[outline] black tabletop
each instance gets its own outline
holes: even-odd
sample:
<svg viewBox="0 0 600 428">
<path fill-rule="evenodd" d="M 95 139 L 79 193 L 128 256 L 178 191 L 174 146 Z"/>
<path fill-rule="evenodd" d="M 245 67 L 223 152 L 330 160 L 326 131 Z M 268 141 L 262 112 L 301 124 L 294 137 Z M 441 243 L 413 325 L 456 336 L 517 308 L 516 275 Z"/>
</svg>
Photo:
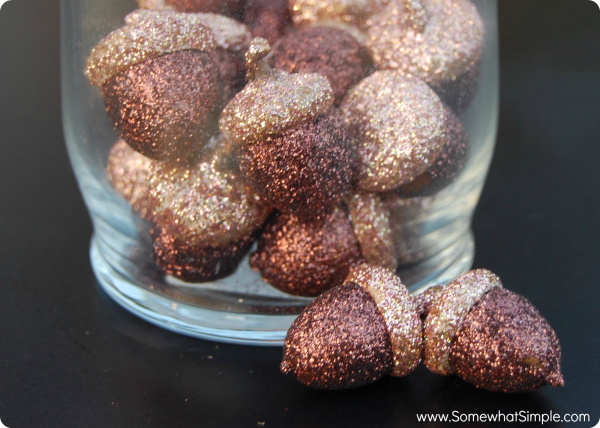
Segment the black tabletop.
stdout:
<svg viewBox="0 0 600 428">
<path fill-rule="evenodd" d="M 562 425 L 592 427 L 600 419 L 600 344 L 598 323 L 600 289 L 600 9 L 590 0 L 552 0 L 502 1 L 500 5 L 501 60 L 501 113 L 497 148 L 489 178 L 474 220 L 477 250 L 475 265 L 498 272 L 507 287 L 528 297 L 547 318 L 561 339 L 566 387 L 558 389 L 547 387 L 535 393 L 514 395 L 496 394 L 478 390 L 455 377 L 434 376 L 422 368 L 404 379 L 385 378 L 370 387 L 340 392 L 312 391 L 279 371 L 282 349 L 227 345 L 185 337 L 148 325 L 117 306 L 98 287 L 90 267 L 88 248 L 92 228 L 68 161 L 62 132 L 59 78 L 59 4 L 53 0 L 11 0 L 0 11 L 0 364 L 0 420 L 10 428 L 39 427 L 383 427 L 441 426 L 417 422 L 417 413 L 467 413 L 590 414 L 591 422 Z"/>
</svg>

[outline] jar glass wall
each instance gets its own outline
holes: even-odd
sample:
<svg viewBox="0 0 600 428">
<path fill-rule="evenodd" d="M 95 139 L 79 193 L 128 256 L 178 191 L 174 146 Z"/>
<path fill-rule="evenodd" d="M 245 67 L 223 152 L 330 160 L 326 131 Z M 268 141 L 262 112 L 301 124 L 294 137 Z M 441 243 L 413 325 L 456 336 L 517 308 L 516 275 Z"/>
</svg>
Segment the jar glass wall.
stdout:
<svg viewBox="0 0 600 428">
<path fill-rule="evenodd" d="M 356 0 L 357 8 L 327 8 L 326 3 L 347 4 L 338 0 L 319 3 L 303 1 L 182 1 L 62 0 L 62 80 L 64 125 L 69 155 L 95 228 L 90 250 L 93 269 L 103 289 L 121 305 L 146 320 L 178 332 L 216 340 L 257 344 L 281 344 L 289 325 L 313 297 L 340 283 L 350 267 L 365 260 L 396 270 L 411 291 L 451 280 L 471 267 L 474 249 L 470 224 L 493 153 L 498 111 L 498 58 L 496 1 L 486 0 Z"/>
</svg>

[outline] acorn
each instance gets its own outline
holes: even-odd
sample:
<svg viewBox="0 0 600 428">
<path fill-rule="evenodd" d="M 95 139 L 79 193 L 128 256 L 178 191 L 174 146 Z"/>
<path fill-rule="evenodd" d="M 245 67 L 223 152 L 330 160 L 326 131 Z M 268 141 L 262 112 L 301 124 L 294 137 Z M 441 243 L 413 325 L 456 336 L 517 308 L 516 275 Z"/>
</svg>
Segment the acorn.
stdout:
<svg viewBox="0 0 600 428">
<path fill-rule="evenodd" d="M 268 224 L 258 242 L 257 251 L 251 255 L 250 265 L 261 273 L 266 282 L 284 292 L 301 296 L 316 296 L 342 283 L 353 266 L 363 261 L 359 247 L 346 211 L 342 207 L 338 207 L 328 214 L 318 218 L 304 221 L 293 215 L 279 215 Z"/>
<path fill-rule="evenodd" d="M 255 38 L 246 55 L 249 82 L 241 92 L 225 107 L 220 120 L 221 131 L 228 140 L 237 145 L 238 160 L 242 174 L 258 194 L 283 213 L 296 215 L 305 219 L 318 217 L 333 209 L 348 191 L 353 179 L 355 158 L 345 127 L 339 114 L 332 107 L 334 100 L 333 91 L 326 77 L 314 73 L 302 74 L 290 74 L 269 68 L 265 58 L 271 50 L 267 40 Z"/>
<path fill-rule="evenodd" d="M 174 163 L 191 162 L 204 145 L 217 130 L 217 120 L 223 104 L 223 91 L 218 68 L 213 59 L 215 40 L 210 30 L 185 14 L 165 13 L 142 18 L 111 33 L 96 45 L 87 61 L 86 74 L 90 82 L 101 89 L 107 111 L 116 128 L 120 130 L 122 139 L 143 155 L 155 159 Z"/>
<path fill-rule="evenodd" d="M 366 27 L 369 19 L 374 15 L 384 9 L 389 0 L 290 0 L 290 10 L 294 24 L 299 26 L 330 21 L 348 24 L 361 28 Z"/>
<path fill-rule="evenodd" d="M 404 0 L 391 2 L 368 21 L 367 40 L 378 69 L 393 69 L 425 81 L 434 89 L 447 104 L 453 107 L 460 113 L 466 108 L 477 87 L 479 64 L 483 49 L 485 31 L 483 21 L 475 6 L 469 0 Z"/>
<path fill-rule="evenodd" d="M 194 13 L 195 12 L 209 12 L 218 13 L 226 15 L 231 14 L 243 6 L 244 0 L 137 0 L 139 7 L 143 9 L 160 10 L 167 8 L 180 12 Z"/>
<path fill-rule="evenodd" d="M 250 29 L 254 37 L 259 37 L 267 40 L 270 44 L 274 44 L 285 32 L 286 28 L 291 24 L 291 20 L 288 0 L 247 0 L 244 11 L 243 17 L 243 21 Z"/>
<path fill-rule="evenodd" d="M 351 89 L 341 103 L 340 109 L 358 157 L 358 172 L 357 187 L 363 191 L 382 192 L 393 190 L 404 184 L 410 183 L 418 176 L 431 168 L 440 154 L 444 144 L 444 107 L 439 98 L 423 81 L 406 77 L 392 70 L 375 71 Z"/>
<path fill-rule="evenodd" d="M 527 299 L 503 288 L 500 279 L 490 271 L 479 269 L 464 274 L 451 283 L 434 299 L 425 320 L 424 333 L 424 363 L 432 372 L 447 375 L 455 373 L 461 378 L 477 387 L 495 392 L 516 393 L 533 391 L 547 384 L 554 386 L 564 386 L 564 380 L 560 370 L 561 350 L 556 334 L 549 324 Z"/>
<path fill-rule="evenodd" d="M 334 390 L 358 387 L 372 383 L 386 375 L 403 376 L 413 371 L 420 362 L 422 349 L 422 329 L 420 320 L 412 299 L 399 278 L 387 269 L 364 264 L 353 269 L 341 286 L 332 289 L 314 300 L 293 323 L 285 339 L 283 360 L 281 364 L 281 371 L 286 374 L 292 374 L 303 384 L 316 388 Z"/>
<path fill-rule="evenodd" d="M 218 150 L 213 157 L 191 166 L 159 164 L 151 171 L 149 202 L 151 207 L 152 233 L 154 240 L 154 257 L 157 263 L 166 273 L 188 282 L 201 282 L 221 278 L 233 272 L 254 241 L 256 233 L 269 216 L 271 209 L 265 202 L 240 180 L 238 172 L 227 167 L 229 158 L 220 159 L 224 154 Z"/>
</svg>

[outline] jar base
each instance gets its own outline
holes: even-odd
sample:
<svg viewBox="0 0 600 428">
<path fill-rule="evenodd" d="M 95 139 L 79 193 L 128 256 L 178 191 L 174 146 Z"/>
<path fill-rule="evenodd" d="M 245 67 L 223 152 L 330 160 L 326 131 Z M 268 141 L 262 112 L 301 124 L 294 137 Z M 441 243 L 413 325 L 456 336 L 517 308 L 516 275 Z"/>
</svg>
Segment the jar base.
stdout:
<svg viewBox="0 0 600 428">
<path fill-rule="evenodd" d="M 103 254 L 95 234 L 90 244 L 90 257 L 93 270 L 103 290 L 117 303 L 125 309 L 148 322 L 174 332 L 203 339 L 227 343 L 261 346 L 282 346 L 288 330 L 297 315 L 265 315 L 230 312 L 203 308 L 160 295 L 137 285 L 114 269 Z M 472 232 L 469 233 L 439 254 L 411 267 L 401 269 L 399 273 L 404 282 L 412 285 L 408 288 L 413 293 L 421 291 L 430 286 L 448 282 L 470 269 L 474 255 L 474 242 Z"/>
</svg>

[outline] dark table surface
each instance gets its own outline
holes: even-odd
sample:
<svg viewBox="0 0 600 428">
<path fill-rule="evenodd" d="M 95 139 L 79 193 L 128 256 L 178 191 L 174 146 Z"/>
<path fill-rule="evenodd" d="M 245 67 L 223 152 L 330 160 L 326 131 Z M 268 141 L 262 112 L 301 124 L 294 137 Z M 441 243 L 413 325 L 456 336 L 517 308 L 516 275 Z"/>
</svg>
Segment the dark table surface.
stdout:
<svg viewBox="0 0 600 428">
<path fill-rule="evenodd" d="M 13 0 L 3 5 L 0 14 L 0 342 L 0 420 L 10 428 L 39 427 L 257 427 L 383 427 L 436 426 L 417 423 L 416 413 L 498 413 L 588 413 L 592 421 L 564 426 L 595 426 L 600 417 L 600 341 L 599 336 L 600 252 L 600 10 L 593 2 L 584 0 L 502 0 L 500 7 L 501 60 L 501 114 L 496 156 L 474 221 L 477 249 L 475 267 L 487 267 L 501 275 L 506 286 L 530 298 L 554 327 L 562 343 L 565 387 L 511 396 L 480 391 L 454 377 L 439 377 L 421 369 L 405 379 L 386 378 L 367 388 L 333 393 L 311 390 L 279 372 L 281 349 L 226 345 L 179 336 L 150 325 L 122 310 L 98 288 L 87 256 L 91 225 L 68 162 L 61 123 L 59 75 L 59 5 L 55 0 Z"/>
</svg>

